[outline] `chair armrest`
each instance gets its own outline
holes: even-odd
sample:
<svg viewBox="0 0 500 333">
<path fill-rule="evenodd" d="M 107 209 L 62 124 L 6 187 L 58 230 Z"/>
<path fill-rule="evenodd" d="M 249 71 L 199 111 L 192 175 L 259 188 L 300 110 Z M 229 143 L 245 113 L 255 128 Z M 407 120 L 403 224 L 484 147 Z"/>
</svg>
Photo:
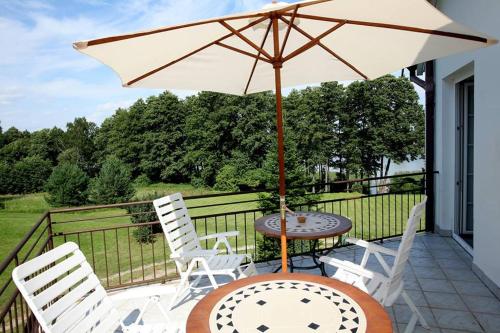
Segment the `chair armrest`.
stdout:
<svg viewBox="0 0 500 333">
<path fill-rule="evenodd" d="M 172 259 L 190 259 L 202 257 L 210 257 L 214 256 L 218 254 L 218 250 L 196 250 L 194 251 L 183 252 L 181 253 L 175 254 L 171 254 L 170 257 Z"/>
<path fill-rule="evenodd" d="M 345 240 L 349 243 L 354 244 L 367 249 L 371 252 L 379 252 L 383 254 L 394 256 L 398 255 L 397 254 L 397 251 L 381 246 L 377 244 L 358 239 L 349 237 Z"/>
<path fill-rule="evenodd" d="M 349 261 L 341 260 L 325 256 L 323 256 L 318 259 L 325 263 L 344 270 L 362 277 L 370 279 L 374 279 L 375 273 Z"/>
<path fill-rule="evenodd" d="M 176 290 L 175 286 L 159 285 L 150 285 L 152 286 L 137 287 L 120 291 L 116 293 L 109 296 L 112 301 L 119 301 L 126 300 L 156 296 L 171 294 L 175 294 Z"/>
<path fill-rule="evenodd" d="M 211 234 L 204 236 L 198 238 L 200 241 L 210 239 L 217 238 L 221 238 L 234 237 L 239 235 L 239 231 L 229 231 L 227 232 L 218 233 L 214 234 Z"/>
</svg>

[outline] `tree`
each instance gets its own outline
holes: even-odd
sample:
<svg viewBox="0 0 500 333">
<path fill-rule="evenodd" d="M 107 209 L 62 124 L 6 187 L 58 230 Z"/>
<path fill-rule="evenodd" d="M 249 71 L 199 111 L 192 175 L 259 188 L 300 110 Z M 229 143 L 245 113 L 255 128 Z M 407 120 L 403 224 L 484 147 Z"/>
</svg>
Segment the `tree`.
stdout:
<svg viewBox="0 0 500 333">
<path fill-rule="evenodd" d="M 232 158 L 233 152 L 237 150 L 244 154 L 258 167 L 262 166 L 267 152 L 270 146 L 271 139 L 274 135 L 274 96 L 269 93 L 254 94 L 250 96 L 234 96 L 208 92 L 203 92 L 195 96 L 189 97 L 186 101 L 186 106 L 189 112 L 187 117 L 185 130 L 187 134 L 186 142 L 187 150 L 186 158 L 188 168 L 195 177 L 201 180 L 202 185 L 213 186 L 216 181 L 216 176 L 220 169 Z"/>
<path fill-rule="evenodd" d="M 45 189 L 48 194 L 46 198 L 48 203 L 54 206 L 75 206 L 85 204 L 87 201 L 87 192 L 89 179 L 85 172 L 75 164 L 63 163 L 55 167 L 47 181 Z"/>
<path fill-rule="evenodd" d="M 298 159 L 297 148 L 293 140 L 290 138 L 285 137 L 285 165 L 286 191 L 286 196 L 287 206 L 292 208 L 302 205 L 306 206 L 312 202 L 316 201 L 317 197 L 307 193 L 306 185 L 311 183 L 312 177 L 306 174 L 303 165 Z M 260 200 L 259 207 L 263 209 L 267 212 L 277 211 L 279 207 L 279 195 L 278 191 L 279 183 L 279 167 L 277 147 L 277 140 L 275 139 L 272 147 L 266 156 L 263 168 L 263 172 L 266 180 L 265 182 L 266 188 L 275 189 L 270 193 L 259 193 Z"/>
<path fill-rule="evenodd" d="M 392 161 L 399 163 L 416 159 L 423 154 L 424 130 L 424 112 L 422 106 L 418 102 L 418 96 L 409 80 L 405 78 L 399 78 L 389 75 L 376 80 L 352 83 L 347 89 L 347 93 L 344 116 L 346 125 L 342 127 L 349 135 L 350 149 L 357 154 L 353 155 L 355 162 L 360 165 L 362 171 L 369 175 L 374 175 L 378 173 L 382 176 L 386 176 Z"/>
<path fill-rule="evenodd" d="M 82 167 L 84 171 L 91 175 L 95 174 L 97 170 L 97 162 L 95 156 L 96 147 L 95 144 L 95 139 L 98 129 L 96 124 L 88 121 L 83 117 L 81 118 L 75 118 L 74 121 L 67 124 L 67 129 L 64 136 L 64 145 L 65 149 L 72 149 L 76 150 L 83 160 Z"/>
<path fill-rule="evenodd" d="M 4 136 L 2 127 L 0 125 L 0 150 L 3 147 L 4 143 Z M 1 125 L 1 121 L 0 123 Z"/>
<path fill-rule="evenodd" d="M 11 126 L 8 130 L 3 133 L 3 137 L 4 145 L 6 145 L 20 139 L 24 138 L 28 138 L 30 134 L 26 131 L 20 131 L 16 128 Z"/>
<path fill-rule="evenodd" d="M 44 129 L 37 131 L 33 132 L 30 137 L 30 142 L 29 146 L 28 151 L 29 156 L 39 156 L 45 159 L 50 161 L 53 165 L 57 165 L 58 159 L 59 154 L 63 151 L 64 147 L 64 131 L 56 127 L 50 129 Z"/>
<path fill-rule="evenodd" d="M 42 191 L 45 183 L 51 172 L 52 166 L 51 162 L 38 156 L 31 156 L 25 158 L 22 160 L 15 163 L 10 174 L 12 185 L 10 191 L 12 193 L 30 193 Z"/>
<path fill-rule="evenodd" d="M 29 137 L 23 136 L 13 141 L 9 142 L 11 140 L 6 140 L 8 143 L 3 146 L 0 150 L 0 159 L 10 164 L 14 164 L 16 162 L 21 160 L 29 155 L 29 151 L 30 141 Z"/>
<path fill-rule="evenodd" d="M 132 183 L 130 168 L 115 156 L 110 156 L 105 160 L 97 177 L 92 180 L 90 186 L 90 200 L 95 203 L 102 204 L 111 204 L 129 201 L 135 193 Z"/>
<path fill-rule="evenodd" d="M 143 147 L 139 166 L 141 173 L 147 175 L 152 181 L 177 182 L 182 182 L 188 179 L 189 175 L 186 171 L 184 160 L 185 153 L 185 139 L 186 135 L 184 131 L 185 125 L 186 111 L 184 106 L 174 94 L 167 91 L 157 96 L 153 96 L 147 99 L 146 106 L 146 110 L 143 116 L 144 125 L 143 140 Z"/>
</svg>

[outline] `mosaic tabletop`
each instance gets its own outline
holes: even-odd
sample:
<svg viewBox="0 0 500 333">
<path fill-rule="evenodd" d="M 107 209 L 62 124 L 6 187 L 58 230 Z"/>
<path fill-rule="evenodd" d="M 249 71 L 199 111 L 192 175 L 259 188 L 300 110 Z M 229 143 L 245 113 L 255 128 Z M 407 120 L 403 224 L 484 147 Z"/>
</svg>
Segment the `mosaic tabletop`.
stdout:
<svg viewBox="0 0 500 333">
<path fill-rule="evenodd" d="M 195 306 L 188 319 L 187 332 L 232 333 L 263 332 L 267 333 L 336 332 L 356 333 L 371 332 L 392 332 L 392 325 L 384 309 L 373 299 L 368 295 L 353 287 L 333 279 L 311 275 L 301 274 L 280 273 L 262 275 L 233 282 L 222 287 L 210 293 Z M 369 322 L 375 313 L 379 317 L 374 324 Z"/>
<path fill-rule="evenodd" d="M 352 223 L 348 218 L 334 214 L 319 212 L 295 212 L 295 214 L 288 214 L 286 219 L 287 225 L 286 231 L 288 239 L 316 239 L 341 235 L 349 231 L 352 227 Z M 273 215 L 263 216 L 255 221 L 255 229 L 259 232 L 271 237 L 279 238 L 281 229 L 280 222 L 280 214 L 271 214 Z M 300 215 L 306 218 L 305 223 L 301 223 L 297 220 Z"/>
</svg>

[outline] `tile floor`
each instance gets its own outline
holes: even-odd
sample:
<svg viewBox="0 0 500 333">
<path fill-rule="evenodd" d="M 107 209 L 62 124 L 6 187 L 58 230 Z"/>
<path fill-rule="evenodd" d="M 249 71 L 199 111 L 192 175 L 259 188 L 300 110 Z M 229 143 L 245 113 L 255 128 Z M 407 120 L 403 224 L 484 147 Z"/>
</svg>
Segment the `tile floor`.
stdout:
<svg viewBox="0 0 500 333">
<path fill-rule="evenodd" d="M 428 331 L 417 325 L 415 332 L 440 332 L 444 333 L 461 332 L 500 332 L 500 301 L 478 278 L 471 269 L 471 258 L 453 239 L 432 234 L 421 234 L 416 237 L 409 263 L 406 268 L 405 277 L 405 288 L 426 319 L 433 330 Z M 394 333 L 403 332 L 410 317 L 409 307 L 399 300 L 387 310 L 393 321 Z M 172 321 L 179 325 L 184 324 L 190 311 L 197 301 L 204 296 L 204 291 L 195 297 L 187 300 L 172 311 L 171 316 Z M 336 258 L 359 262 L 363 254 L 363 249 L 352 246 L 339 249 L 330 254 Z M 119 307 L 120 311 L 123 316 L 133 320 L 136 315 L 142 301 L 122 302 Z M 277 262 L 258 263 L 258 269 L 260 273 L 264 273 L 273 271 Z M 152 308 L 144 318 L 144 322 L 154 322 L 160 315 L 156 308 Z M 368 268 L 379 271 L 383 270 L 373 257 L 368 263 Z M 399 244 L 399 239 L 384 241 L 383 245 L 392 248 L 397 248 Z M 327 274 L 333 274 L 334 268 L 327 267 Z M 301 260 L 306 261 L 311 259 L 295 258 L 297 265 Z M 319 270 L 305 271 L 314 274 L 319 274 Z M 170 300 L 166 298 L 161 301 L 166 305 Z M 388 263 L 391 263 L 391 257 L 386 257 Z"/>
</svg>

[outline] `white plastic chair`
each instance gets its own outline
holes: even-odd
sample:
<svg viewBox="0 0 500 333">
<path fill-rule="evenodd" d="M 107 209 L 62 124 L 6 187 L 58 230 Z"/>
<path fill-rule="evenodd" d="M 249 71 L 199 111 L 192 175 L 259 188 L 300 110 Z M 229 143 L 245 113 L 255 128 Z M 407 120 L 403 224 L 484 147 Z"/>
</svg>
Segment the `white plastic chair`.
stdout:
<svg viewBox="0 0 500 333">
<path fill-rule="evenodd" d="M 412 316 L 405 330 L 405 333 L 413 332 L 417 319 L 424 328 L 430 329 L 424 318 L 407 293 L 403 290 L 404 284 L 403 278 L 406 262 L 408 261 L 410 253 L 419 223 L 425 207 L 426 198 L 422 202 L 414 206 L 410 213 L 406 229 L 402 237 L 401 242 L 397 251 L 375 244 L 353 238 L 346 239 L 347 242 L 363 247 L 366 249 L 359 265 L 351 262 L 324 256 L 319 259 L 323 262 L 338 268 L 332 277 L 355 286 L 359 288 L 372 296 L 384 306 L 392 306 L 400 295 L 407 304 L 412 312 Z M 366 269 L 366 265 L 370 255 L 374 254 L 387 275 L 382 274 Z M 384 259 L 382 255 L 387 255 L 395 257 L 394 263 L 391 268 Z"/>
<path fill-rule="evenodd" d="M 234 280 L 253 275 L 257 272 L 250 255 L 234 253 L 226 237 L 238 237 L 239 231 L 233 231 L 207 235 L 202 237 L 198 237 L 181 194 L 177 193 L 152 201 L 171 251 L 171 258 L 175 261 L 181 280 L 171 306 L 173 307 L 179 298 L 185 291 L 195 289 L 202 276 L 207 276 L 214 290 L 219 286 L 214 276 L 221 275 L 229 276 Z M 211 250 L 201 248 L 200 240 L 215 239 L 215 244 Z M 226 247 L 228 254 L 219 254 L 218 247 L 222 244 Z M 242 262 L 246 259 L 250 260 L 243 272 Z M 192 283 L 188 284 L 190 276 L 197 277 Z"/>
<path fill-rule="evenodd" d="M 168 293 L 172 295 L 173 289 L 166 286 L 151 286 L 134 288 L 120 293 L 114 298 L 108 295 L 78 246 L 72 242 L 67 242 L 43 254 L 16 267 L 12 273 L 13 280 L 44 332 L 48 333 L 57 332 L 113 332 L 120 329 L 124 332 L 180 332 L 171 325 L 167 313 L 159 302 L 160 296 Z M 148 297 L 148 301 L 144 305 L 134 323 L 127 325 L 119 318 L 117 311 L 113 305 L 113 300 L 134 299 Z M 155 325 L 139 325 L 148 306 L 151 302 L 158 306 L 164 317 L 163 322 Z"/>
</svg>

